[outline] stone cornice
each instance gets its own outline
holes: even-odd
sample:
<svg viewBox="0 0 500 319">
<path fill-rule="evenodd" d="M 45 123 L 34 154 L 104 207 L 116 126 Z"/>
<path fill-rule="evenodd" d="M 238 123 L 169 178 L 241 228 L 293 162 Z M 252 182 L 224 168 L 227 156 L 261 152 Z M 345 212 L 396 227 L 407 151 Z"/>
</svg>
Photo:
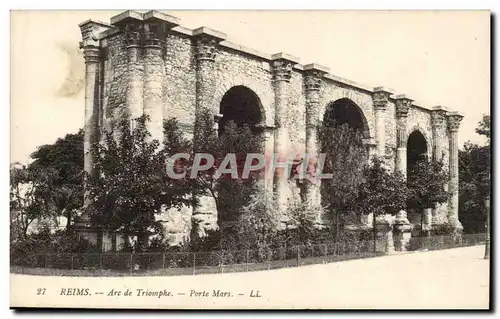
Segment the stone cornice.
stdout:
<svg viewBox="0 0 500 319">
<path fill-rule="evenodd" d="M 216 37 L 220 38 L 218 44 L 222 48 L 227 48 L 262 60 L 269 63 L 273 62 L 273 55 L 261 52 L 226 40 L 226 35 L 222 32 L 203 27 L 192 30 L 179 25 L 180 19 L 158 11 L 152 10 L 145 13 L 141 13 L 136 11 L 129 10 L 111 18 L 111 25 L 102 22 L 92 21 L 104 28 L 97 34 L 97 39 L 100 40 L 107 38 L 121 32 L 120 28 L 116 27 L 122 23 L 133 20 L 143 21 L 146 19 L 159 19 L 168 23 L 173 22 L 170 29 L 171 33 L 189 37 L 197 37 L 196 30 L 200 29 L 205 30 L 207 34 L 211 34 Z M 335 83 L 371 94 L 373 94 L 378 90 L 376 88 L 353 81 L 329 73 L 325 73 L 322 78 L 326 81 L 331 81 Z M 411 107 L 420 109 L 423 111 L 430 113 L 431 109 L 422 105 L 417 102 L 413 101 Z M 292 66 L 292 70 L 300 73 L 304 73 L 304 65 L 296 63 Z M 392 91 L 387 101 L 395 102 Z"/>
</svg>

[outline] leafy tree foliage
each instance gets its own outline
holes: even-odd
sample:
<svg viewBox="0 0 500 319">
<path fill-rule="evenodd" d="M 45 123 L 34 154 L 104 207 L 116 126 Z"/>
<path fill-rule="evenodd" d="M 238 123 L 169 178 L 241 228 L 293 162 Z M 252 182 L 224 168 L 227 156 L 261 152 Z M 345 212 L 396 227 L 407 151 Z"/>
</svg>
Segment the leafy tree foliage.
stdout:
<svg viewBox="0 0 500 319">
<path fill-rule="evenodd" d="M 408 208 L 422 213 L 424 209 L 431 208 L 437 203 L 443 203 L 447 201 L 449 197 L 449 193 L 445 188 L 449 178 L 448 172 L 444 169 L 444 165 L 442 161 L 434 161 L 420 160 L 410 167 L 408 174 L 407 183 L 409 190 Z"/>
<path fill-rule="evenodd" d="M 66 227 L 68 228 L 74 215 L 76 214 L 83 204 L 83 170 L 84 166 L 83 145 L 83 130 L 79 130 L 77 134 L 68 134 L 64 137 L 59 139 L 53 144 L 48 144 L 40 146 L 36 151 L 31 154 L 33 161 L 29 166 L 34 169 L 39 170 L 51 170 L 54 175 L 52 181 L 52 192 L 50 195 L 55 210 L 54 214 L 67 217 L 67 222 Z"/>
<path fill-rule="evenodd" d="M 482 146 L 468 142 L 464 144 L 463 149 L 459 151 L 459 209 L 460 219 L 464 228 L 464 232 L 483 232 L 485 228 L 486 213 L 485 200 L 490 195 L 490 166 L 491 160 L 490 137 L 490 115 L 485 115 L 479 124 L 476 132 L 487 137 L 488 141 L 486 145 Z"/>
<path fill-rule="evenodd" d="M 319 131 L 319 137 L 322 144 L 322 152 L 326 154 L 325 173 L 331 173 L 333 178 L 322 180 L 322 197 L 324 202 L 328 204 L 328 208 L 335 226 L 336 233 L 338 233 L 341 226 L 353 214 L 359 194 L 359 186 L 363 180 L 363 172 L 367 159 L 367 152 L 366 147 L 363 143 L 361 132 L 352 128 L 349 124 L 337 125 L 334 122 L 323 125 Z"/>
<path fill-rule="evenodd" d="M 97 175 L 88 177 L 88 189 L 92 203 L 93 223 L 104 226 L 111 230 L 121 229 L 126 235 L 124 240 L 129 241 L 128 235 L 133 234 L 138 236 L 138 251 L 143 249 L 150 234 L 159 233 L 162 227 L 155 220 L 154 216 L 168 208 L 191 203 L 189 194 L 193 188 L 188 179 L 172 179 L 167 175 L 165 161 L 168 153 L 185 147 L 182 140 L 175 136 L 181 136 L 180 132 L 174 133 L 178 128 L 174 122 L 165 123 L 168 129 L 166 133 L 166 147 L 161 148 L 158 140 L 152 139 L 146 128 L 148 117 L 144 116 L 134 120 L 131 129 L 131 121 L 125 120 L 119 123 L 119 136 L 115 139 L 113 132 L 105 132 L 104 143 L 96 143 L 92 148 L 92 154 Z"/>
<path fill-rule="evenodd" d="M 29 226 L 36 220 L 54 217 L 54 209 L 55 205 L 52 197 L 54 181 L 57 175 L 53 169 L 49 169 L 25 166 L 12 165 L 10 169 L 10 199 L 11 221 L 11 233 L 12 241 L 21 237 L 26 237 Z"/>
<path fill-rule="evenodd" d="M 366 165 L 363 173 L 364 179 L 360 186 L 359 196 L 357 202 L 359 211 L 365 214 L 372 214 L 376 216 L 387 214 L 395 215 L 401 210 L 405 209 L 407 201 L 409 196 L 409 192 L 403 175 L 399 171 L 391 172 L 385 168 L 382 159 L 374 158 L 371 165 Z"/>
</svg>

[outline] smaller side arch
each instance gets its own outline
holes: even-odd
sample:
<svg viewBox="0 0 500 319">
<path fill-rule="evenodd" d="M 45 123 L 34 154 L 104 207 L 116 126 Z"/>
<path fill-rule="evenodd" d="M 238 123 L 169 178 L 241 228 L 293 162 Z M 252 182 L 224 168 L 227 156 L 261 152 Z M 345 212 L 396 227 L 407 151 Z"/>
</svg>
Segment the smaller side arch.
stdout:
<svg viewBox="0 0 500 319">
<path fill-rule="evenodd" d="M 244 77 L 232 77 L 234 78 L 218 79 L 216 82 L 216 89 L 212 101 L 212 105 L 217 108 L 221 103 L 224 96 L 230 89 L 234 87 L 241 86 L 248 88 L 256 94 L 260 100 L 262 106 L 261 108 L 261 112 L 264 124 L 272 126 L 274 123 L 274 117 L 271 111 L 271 107 L 274 103 L 274 93 L 270 88 L 266 88 L 266 86 L 255 81 L 248 79 Z"/>
<path fill-rule="evenodd" d="M 426 155 L 428 159 L 432 159 L 432 155 L 433 141 L 429 133 L 423 128 L 418 124 L 416 124 L 412 126 L 407 126 L 407 132 L 406 137 L 407 135 L 406 146 L 408 150 L 408 142 L 411 134 L 415 132 L 417 132 L 421 134 L 424 138 L 427 146 Z"/>
<path fill-rule="evenodd" d="M 371 96 L 367 96 L 364 98 L 362 94 L 354 90 L 347 88 L 340 88 L 333 86 L 327 85 L 325 88 L 324 95 L 322 101 L 320 105 L 320 114 L 325 114 L 326 109 L 329 104 L 338 100 L 347 99 L 353 102 L 357 107 L 362 115 L 366 125 L 368 133 L 368 138 L 373 141 L 375 137 L 374 132 L 374 118 L 371 102 Z"/>
</svg>

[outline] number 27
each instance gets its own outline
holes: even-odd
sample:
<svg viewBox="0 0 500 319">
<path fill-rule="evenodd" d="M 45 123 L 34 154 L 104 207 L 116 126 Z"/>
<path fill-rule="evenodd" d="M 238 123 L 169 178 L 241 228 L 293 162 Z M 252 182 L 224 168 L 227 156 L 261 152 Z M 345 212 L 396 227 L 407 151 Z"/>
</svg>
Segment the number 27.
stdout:
<svg viewBox="0 0 500 319">
<path fill-rule="evenodd" d="M 46 288 L 38 288 L 37 291 L 37 295 L 44 295 L 46 290 Z"/>
</svg>

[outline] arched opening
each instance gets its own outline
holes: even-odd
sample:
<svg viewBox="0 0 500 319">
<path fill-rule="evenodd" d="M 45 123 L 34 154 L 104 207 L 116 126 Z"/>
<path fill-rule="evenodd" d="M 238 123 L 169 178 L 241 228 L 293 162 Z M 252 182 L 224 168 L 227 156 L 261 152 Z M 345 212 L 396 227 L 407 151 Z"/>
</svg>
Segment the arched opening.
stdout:
<svg viewBox="0 0 500 319">
<path fill-rule="evenodd" d="M 264 120 L 263 109 L 260 99 L 256 93 L 250 89 L 244 86 L 234 86 L 225 93 L 220 104 L 220 113 L 222 117 L 219 122 L 219 132 L 223 133 L 224 129 L 228 122 L 232 121 L 239 126 L 247 125 L 257 133 L 258 131 L 256 125 L 260 123 Z"/>
<path fill-rule="evenodd" d="M 368 127 L 367 122 L 361 110 L 358 105 L 351 100 L 346 98 L 343 98 L 329 104 L 326 109 L 323 119 L 323 126 L 341 126 L 347 124 L 354 130 L 360 132 L 364 138 L 369 138 L 369 131 Z"/>
<path fill-rule="evenodd" d="M 413 174 L 418 174 L 414 169 L 417 163 L 428 160 L 428 145 L 426 140 L 423 134 L 419 130 L 415 130 L 408 136 L 407 145 L 407 179 L 410 181 L 415 181 L 416 176 Z M 424 222 L 424 212 L 414 209 L 407 208 L 407 217 L 411 224 L 415 226 L 413 229 L 412 234 L 414 236 L 421 236 L 422 229 Z"/>
<path fill-rule="evenodd" d="M 360 184 L 363 168 L 368 160 L 368 150 L 364 140 L 369 138 L 369 131 L 366 119 L 358 105 L 351 100 L 343 98 L 327 105 L 321 126 L 319 130 L 319 139 L 321 151 L 326 157 L 324 172 L 332 174 L 332 178 L 321 180 L 321 191 L 322 205 L 328 207 L 332 221 L 332 227 L 337 235 L 348 224 L 354 224 L 359 223 L 361 216 L 354 210 L 354 206 L 350 199 L 350 190 L 355 189 Z"/>
<path fill-rule="evenodd" d="M 425 138 L 421 132 L 416 130 L 409 135 L 407 145 L 407 170 L 410 171 L 413 166 L 419 161 L 427 160 L 427 156 L 428 148 L 427 143 Z"/>
<path fill-rule="evenodd" d="M 222 116 L 219 120 L 219 139 L 223 148 L 221 154 L 225 155 L 231 153 L 236 155 L 238 171 L 238 179 L 233 179 L 228 175 L 223 177 L 219 180 L 217 192 L 219 199 L 217 203 L 218 217 L 218 222 L 220 229 L 221 239 L 230 238 L 233 229 L 241 213 L 243 206 L 247 204 L 250 198 L 258 188 L 258 183 L 263 178 L 263 172 L 254 172 L 246 178 L 242 176 L 244 164 L 248 153 L 262 153 L 264 149 L 264 133 L 261 126 L 265 121 L 264 109 L 258 95 L 252 90 L 244 86 L 234 86 L 225 93 L 220 102 L 220 112 Z M 235 123 L 234 127 L 229 123 Z"/>
</svg>

